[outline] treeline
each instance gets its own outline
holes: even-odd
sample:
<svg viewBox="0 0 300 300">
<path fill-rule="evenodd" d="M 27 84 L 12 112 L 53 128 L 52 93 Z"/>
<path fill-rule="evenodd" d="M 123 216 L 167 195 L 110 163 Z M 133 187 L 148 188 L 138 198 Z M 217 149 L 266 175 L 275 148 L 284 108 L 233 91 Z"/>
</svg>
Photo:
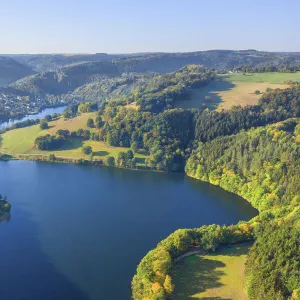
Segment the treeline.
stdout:
<svg viewBox="0 0 300 300">
<path fill-rule="evenodd" d="M 230 69 L 233 71 L 239 71 L 245 73 L 256 73 L 275 72 L 288 73 L 292 73 L 300 71 L 300 64 L 292 65 L 294 64 L 288 64 L 284 65 L 274 65 L 256 66 L 252 67 L 250 66 L 244 65 L 246 66 L 236 66 Z"/>
<path fill-rule="evenodd" d="M 181 229 L 176 231 L 170 235 L 164 240 L 159 243 L 155 249 L 151 251 L 145 256 L 137 267 L 137 271 L 132 281 L 132 295 L 134 300 L 141 300 L 145 299 L 158 300 L 166 300 L 171 296 L 174 288 L 170 274 L 174 259 L 187 252 L 190 247 L 193 246 L 200 250 L 209 251 L 213 251 L 223 245 L 227 245 L 250 241 L 253 239 L 253 228 L 244 222 L 237 225 L 227 226 L 211 225 L 205 226 L 195 229 Z"/>
<path fill-rule="evenodd" d="M 77 116 L 81 113 L 85 113 L 97 111 L 98 107 L 98 106 L 97 102 L 82 102 L 84 103 L 77 104 L 73 104 L 67 107 L 63 113 L 63 117 L 66 119 L 73 118 Z"/>
<path fill-rule="evenodd" d="M 136 152 L 140 149 L 146 149 L 150 154 L 150 158 L 146 162 L 149 168 L 172 171 L 182 171 L 184 167 L 186 156 L 185 150 L 194 136 L 194 113 L 188 110 L 176 109 L 167 110 L 159 114 L 153 114 L 149 112 L 143 112 L 130 109 L 111 107 L 107 106 L 103 115 L 104 125 L 94 136 L 102 140 L 113 146 L 129 147 Z"/>
<path fill-rule="evenodd" d="M 227 111 L 224 110 L 220 112 L 216 111 L 207 111 L 200 113 L 197 119 L 195 127 L 195 139 L 202 142 L 210 141 L 218 137 L 235 134 L 244 129 L 245 130 L 256 127 L 278 122 L 293 117 L 300 117 L 300 85 L 296 85 L 284 90 L 276 89 L 264 94 L 260 99 L 258 105 L 243 107 L 235 107 Z"/>
<path fill-rule="evenodd" d="M 251 202 L 253 206 L 257 208 L 261 211 L 276 206 L 281 206 L 300 203 L 299 191 L 300 189 L 300 183 L 298 178 L 300 173 L 300 149 L 298 141 L 300 130 L 299 119 L 292 121 L 286 121 L 281 127 L 271 126 L 263 127 L 243 132 L 233 136 L 219 138 L 207 143 L 200 143 L 198 148 L 192 154 L 187 162 L 185 170 L 188 175 L 220 186 L 224 189 L 239 195 Z"/>
<path fill-rule="evenodd" d="M 189 65 L 173 73 L 156 76 L 148 81 L 143 85 L 133 90 L 127 101 L 129 102 L 135 102 L 139 105 L 139 109 L 143 111 L 160 112 L 166 109 L 174 108 L 175 101 L 181 101 L 188 97 L 190 90 L 199 87 L 206 85 L 215 78 L 215 73 L 210 69 L 197 65 Z"/>
<path fill-rule="evenodd" d="M 272 223 L 259 226 L 256 233 L 256 240 L 254 244 L 251 248 L 247 258 L 245 271 L 247 280 L 246 287 L 249 300 L 264 300 L 275 299 L 279 300 L 292 299 L 300 299 L 300 259 L 299 255 L 300 245 L 300 230 L 299 226 L 295 227 L 293 223 L 289 222 L 283 222 L 282 224 Z"/>
</svg>

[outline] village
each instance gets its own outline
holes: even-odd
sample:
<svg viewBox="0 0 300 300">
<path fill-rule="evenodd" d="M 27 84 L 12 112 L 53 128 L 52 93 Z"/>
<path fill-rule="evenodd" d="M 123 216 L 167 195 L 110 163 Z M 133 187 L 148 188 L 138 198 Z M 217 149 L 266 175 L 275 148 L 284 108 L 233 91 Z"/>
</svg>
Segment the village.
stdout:
<svg viewBox="0 0 300 300">
<path fill-rule="evenodd" d="M 21 95 L 13 90 L 5 88 L 0 88 L 0 121 L 6 121 L 9 119 L 17 119 L 30 114 L 34 114 L 38 113 L 42 109 L 48 107 L 59 106 L 64 105 L 67 101 L 60 99 L 52 99 L 47 97 L 35 96 Z"/>
</svg>

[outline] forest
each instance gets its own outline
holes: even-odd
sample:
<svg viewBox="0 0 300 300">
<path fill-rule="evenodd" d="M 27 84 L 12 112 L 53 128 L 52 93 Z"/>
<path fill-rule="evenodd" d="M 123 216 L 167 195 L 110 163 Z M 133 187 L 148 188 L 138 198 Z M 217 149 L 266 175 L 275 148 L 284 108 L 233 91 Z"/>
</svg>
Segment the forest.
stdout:
<svg viewBox="0 0 300 300">
<path fill-rule="evenodd" d="M 254 242 L 249 255 L 246 269 L 247 281 L 247 292 L 250 299 L 288 299 L 299 299 L 300 288 L 299 258 L 296 253 L 299 248 L 298 244 L 300 212 L 300 184 L 299 180 L 300 168 L 300 84 L 292 84 L 286 89 L 267 90 L 260 98 L 257 105 L 243 107 L 235 106 L 227 110 L 213 110 L 183 109 L 174 107 L 177 101 L 184 101 L 193 88 L 200 88 L 214 80 L 215 71 L 202 66 L 190 65 L 169 74 L 151 74 L 147 78 L 140 76 L 132 77 L 132 81 L 119 81 L 111 80 L 116 74 L 120 74 L 120 64 L 100 61 L 110 75 L 111 84 L 128 84 L 125 94 L 107 99 L 101 103 L 86 102 L 69 106 L 60 118 L 71 122 L 83 114 L 92 113 L 85 121 L 85 127 L 74 130 L 59 129 L 51 134 L 47 133 L 48 125 L 52 118 L 48 116 L 40 122 L 40 128 L 45 134 L 36 137 L 34 145 L 39 150 L 53 151 L 74 140 L 87 141 L 100 141 L 111 147 L 123 147 L 127 149 L 100 162 L 115 167 L 135 169 L 138 163 L 137 154 L 143 152 L 147 153 L 145 165 L 147 169 L 174 172 L 185 172 L 188 176 L 217 185 L 248 200 L 261 214 L 248 222 L 242 222 L 229 226 L 211 225 L 193 229 L 182 229 L 175 232 L 161 242 L 143 258 L 132 281 L 133 300 L 149 299 L 162 300 L 170 298 L 174 289 L 171 272 L 175 259 L 193 247 L 209 252 L 221 247 L 250 241 Z M 275 240 L 280 246 L 288 236 L 290 242 L 289 253 L 273 246 Z M 89 146 L 83 146 L 82 151 L 86 157 L 85 162 L 92 162 L 93 149 Z M 66 88 L 62 84 L 68 78 L 62 73 L 57 77 L 50 77 L 61 82 L 57 94 Z M 35 79 L 44 86 L 47 74 L 43 74 L 41 79 Z M 15 126 L 16 128 L 30 126 L 29 121 Z M 256 277 L 257 270 L 262 263 L 266 266 Z M 89 63 L 90 75 L 94 76 L 93 63 Z M 128 61 L 136 58 L 125 58 L 122 68 L 127 66 Z M 87 81 L 82 77 L 72 88 Z M 266 249 L 271 249 L 271 255 L 266 260 Z M 77 65 L 78 73 L 87 66 Z M 267 270 L 272 270 L 272 275 L 266 278 Z M 55 156 L 50 154 L 49 159 L 54 162 Z M 289 261 L 284 267 L 282 261 Z"/>
</svg>

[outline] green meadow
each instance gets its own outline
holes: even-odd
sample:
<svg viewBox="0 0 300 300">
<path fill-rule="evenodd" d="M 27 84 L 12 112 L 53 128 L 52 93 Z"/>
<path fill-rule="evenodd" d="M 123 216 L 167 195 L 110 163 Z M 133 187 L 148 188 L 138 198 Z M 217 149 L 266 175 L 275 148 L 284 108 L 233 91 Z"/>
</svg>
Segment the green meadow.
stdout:
<svg viewBox="0 0 300 300">
<path fill-rule="evenodd" d="M 218 75 L 215 80 L 206 86 L 193 90 L 189 98 L 178 102 L 176 107 L 187 108 L 196 108 L 203 109 L 207 108 L 212 109 L 229 109 L 233 106 L 239 105 L 242 106 L 253 105 L 257 104 L 260 97 L 265 92 L 267 88 L 278 89 L 284 89 L 290 86 L 286 83 L 290 81 L 295 82 L 300 82 L 300 72 L 294 73 L 281 73 L 274 72 L 270 73 L 251 73 L 247 74 L 239 73 L 234 74 Z M 256 94 L 257 89 L 261 94 Z"/>
<path fill-rule="evenodd" d="M 71 131 L 75 131 L 80 128 L 84 129 L 88 129 L 86 123 L 87 119 L 96 115 L 93 113 L 87 113 L 73 119 L 65 120 L 63 118 L 50 122 L 49 123 L 49 129 L 45 130 L 41 130 L 39 125 L 35 125 L 23 128 L 11 130 L 1 135 L 0 152 L 3 153 L 13 155 L 44 155 L 49 156 L 49 154 L 54 154 L 58 157 L 76 159 L 87 158 L 91 157 L 83 154 L 82 149 L 83 146 L 91 146 L 92 148 L 94 160 L 100 159 L 104 159 L 109 156 L 117 157 L 119 152 L 128 150 L 128 148 L 118 147 L 112 147 L 101 141 L 84 140 L 80 138 L 72 138 L 67 140 L 59 149 L 52 151 L 43 151 L 35 148 L 34 143 L 36 137 L 48 134 L 54 135 L 58 129 L 67 129 Z M 135 154 L 138 165 L 143 165 L 148 154 L 141 150 L 140 152 Z M 97 129 L 91 129 L 91 131 L 97 131 Z"/>
<path fill-rule="evenodd" d="M 245 283 L 244 266 L 247 254 L 251 245 L 243 245 L 219 249 L 214 253 L 203 255 L 196 255 L 190 256 L 177 263 L 174 269 L 172 278 L 174 279 L 175 291 L 172 300 L 178 300 L 199 299 L 206 300 L 210 299 L 221 300 L 240 300 L 247 299 L 245 292 Z"/>
</svg>

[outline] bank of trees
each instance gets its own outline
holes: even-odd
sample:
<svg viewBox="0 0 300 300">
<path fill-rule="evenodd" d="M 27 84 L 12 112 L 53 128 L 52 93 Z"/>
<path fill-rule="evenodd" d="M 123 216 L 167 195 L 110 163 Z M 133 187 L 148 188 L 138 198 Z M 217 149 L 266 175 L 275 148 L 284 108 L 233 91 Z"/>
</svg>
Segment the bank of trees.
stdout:
<svg viewBox="0 0 300 300">
<path fill-rule="evenodd" d="M 282 224 L 272 223 L 261 226 L 257 231 L 256 240 L 248 255 L 246 264 L 247 294 L 250 300 L 264 300 L 275 299 L 279 300 L 292 299 L 300 299 L 300 229 L 289 222 L 283 222 Z"/>
<path fill-rule="evenodd" d="M 200 143 L 198 148 L 193 153 L 187 162 L 185 170 L 187 174 L 198 179 L 219 185 L 226 190 L 240 195 L 251 202 L 253 206 L 257 208 L 261 211 L 276 206 L 281 206 L 299 202 L 299 197 L 300 183 L 298 179 L 300 172 L 300 148 L 297 140 L 299 124 L 293 122 L 293 127 L 292 132 L 287 132 L 275 126 L 271 125 L 240 133 L 234 136 L 218 138 L 208 143 Z M 288 121 L 281 126 L 291 123 Z"/>
<path fill-rule="evenodd" d="M 137 271 L 132 281 L 132 294 L 134 300 L 141 300 L 145 299 L 158 300 L 162 300 L 169 299 L 173 291 L 174 287 L 170 273 L 174 259 L 187 251 L 191 245 L 196 246 L 203 250 L 209 251 L 213 251 L 221 245 L 225 245 L 249 241 L 253 240 L 253 228 L 244 222 L 234 226 L 225 226 L 213 225 L 205 226 L 195 229 L 181 229 L 176 231 L 170 235 L 164 240 L 159 243 L 155 249 L 151 251 L 145 256 L 137 267 Z"/>
<path fill-rule="evenodd" d="M 57 149 L 62 146 L 63 142 L 63 140 L 62 138 L 58 136 L 54 136 L 49 134 L 42 136 L 36 138 L 34 144 L 37 149 L 42 150 L 53 150 Z"/>
<path fill-rule="evenodd" d="M 230 110 L 218 112 L 216 111 L 206 111 L 198 115 L 195 127 L 195 139 L 203 142 L 210 141 L 218 137 L 235 134 L 242 130 L 247 130 L 253 127 L 264 126 L 268 124 L 275 123 L 293 117 L 300 117 L 300 85 L 295 85 L 294 87 L 283 90 L 273 90 L 263 95 L 260 99 L 258 105 L 245 107 L 236 107 Z"/>
<path fill-rule="evenodd" d="M 146 82 L 146 84 L 138 87 L 128 96 L 129 102 L 136 102 L 142 111 L 160 112 L 166 109 L 174 108 L 175 101 L 183 101 L 189 94 L 191 89 L 200 87 L 205 85 L 215 78 L 215 73 L 211 70 L 198 65 L 189 65 L 173 73 L 169 73 L 164 75 L 158 75 Z"/>
</svg>

